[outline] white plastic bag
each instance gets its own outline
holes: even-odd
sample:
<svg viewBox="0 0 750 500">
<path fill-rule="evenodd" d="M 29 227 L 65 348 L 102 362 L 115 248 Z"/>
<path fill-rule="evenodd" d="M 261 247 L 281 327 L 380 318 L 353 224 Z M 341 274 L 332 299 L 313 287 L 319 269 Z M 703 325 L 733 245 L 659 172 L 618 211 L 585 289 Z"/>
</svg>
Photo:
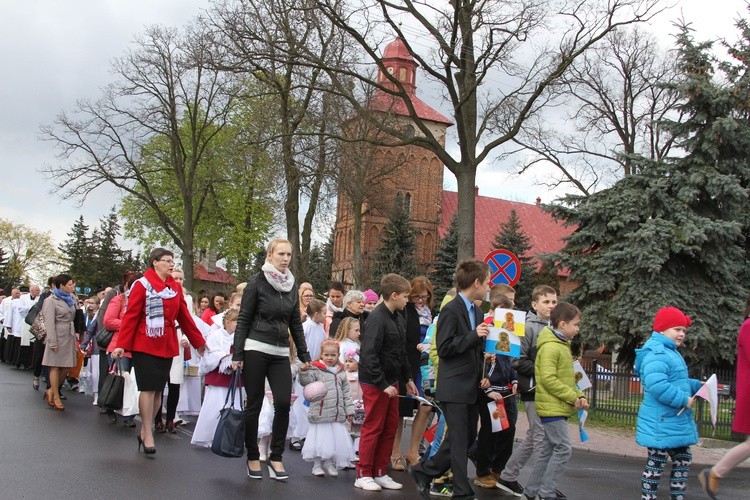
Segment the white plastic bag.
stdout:
<svg viewBox="0 0 750 500">
<path fill-rule="evenodd" d="M 130 373 L 123 373 L 124 377 L 123 403 L 123 407 L 115 412 L 125 417 L 139 414 L 139 405 L 138 401 L 140 392 L 138 392 L 135 377 L 134 370 L 131 366 Z"/>
</svg>

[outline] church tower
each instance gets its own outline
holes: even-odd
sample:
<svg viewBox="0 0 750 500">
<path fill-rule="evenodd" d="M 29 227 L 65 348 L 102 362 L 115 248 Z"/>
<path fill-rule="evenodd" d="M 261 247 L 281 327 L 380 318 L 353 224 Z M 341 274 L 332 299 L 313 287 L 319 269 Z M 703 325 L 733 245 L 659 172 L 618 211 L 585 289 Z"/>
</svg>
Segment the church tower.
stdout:
<svg viewBox="0 0 750 500">
<path fill-rule="evenodd" d="M 363 279 L 372 281 L 380 276 L 381 272 L 373 264 L 380 245 L 380 235 L 388 220 L 388 215 L 399 196 L 409 210 L 411 224 L 416 230 L 416 262 L 425 270 L 434 259 L 438 241 L 444 165 L 435 154 L 421 147 L 411 145 L 398 147 L 372 146 L 371 161 L 379 164 L 371 171 L 387 172 L 378 181 L 378 188 L 368 194 L 362 207 L 360 232 L 362 255 Z M 453 124 L 450 120 L 416 97 L 416 72 L 418 65 L 400 38 L 387 45 L 382 56 L 383 65 L 389 73 L 397 78 L 409 95 L 417 115 L 430 129 L 431 133 L 444 145 L 446 129 Z M 351 200 L 343 190 L 339 188 L 333 255 L 332 278 L 350 284 L 354 283 L 354 217 Z M 368 105 L 370 112 L 388 116 L 393 127 L 397 127 L 407 135 L 423 133 L 414 124 L 403 100 L 377 88 Z M 396 86 L 379 70 L 378 83 L 386 87 Z M 342 176 L 347 176 L 347 164 L 342 160 Z"/>
</svg>

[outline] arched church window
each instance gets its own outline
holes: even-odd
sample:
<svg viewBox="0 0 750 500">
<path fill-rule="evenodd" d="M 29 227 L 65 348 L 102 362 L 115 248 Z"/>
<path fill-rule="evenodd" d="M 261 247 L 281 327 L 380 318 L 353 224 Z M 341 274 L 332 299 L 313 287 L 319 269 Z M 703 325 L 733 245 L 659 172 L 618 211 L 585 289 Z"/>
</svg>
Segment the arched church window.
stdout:
<svg viewBox="0 0 750 500">
<path fill-rule="evenodd" d="M 407 192 L 405 195 L 404 199 L 404 203 L 405 209 L 407 213 L 411 213 L 411 194 Z"/>
<path fill-rule="evenodd" d="M 411 138 L 414 137 L 415 131 L 414 126 L 410 124 L 409 124 L 405 126 L 404 130 L 404 134 L 407 138 Z"/>
</svg>

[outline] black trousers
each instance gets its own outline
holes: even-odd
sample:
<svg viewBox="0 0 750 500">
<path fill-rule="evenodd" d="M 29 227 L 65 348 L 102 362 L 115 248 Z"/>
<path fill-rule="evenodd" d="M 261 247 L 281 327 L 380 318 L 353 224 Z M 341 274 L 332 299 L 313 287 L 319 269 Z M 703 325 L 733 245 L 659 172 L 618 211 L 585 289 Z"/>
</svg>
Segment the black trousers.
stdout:
<svg viewBox="0 0 750 500">
<path fill-rule="evenodd" d="M 173 422 L 176 414 L 176 410 L 179 402 L 181 385 L 177 384 L 168 383 L 168 392 L 166 404 L 166 422 Z M 163 415 L 162 407 L 160 406 L 154 420 L 155 424 L 162 421 Z"/>
<path fill-rule="evenodd" d="M 247 420 L 245 441 L 248 460 L 259 460 L 258 442 L 258 426 L 259 418 L 265 393 L 265 381 L 267 377 L 273 395 L 274 409 L 269 461 L 281 461 L 284 449 L 289 420 L 292 384 L 291 370 L 289 358 L 285 356 L 275 356 L 255 351 L 244 351 L 244 361 L 243 378 L 248 400 L 247 405 Z"/>
<path fill-rule="evenodd" d="M 11 363 L 13 359 L 13 340 L 15 337 L 8 331 L 6 331 L 4 348 L 3 351 L 3 358 L 2 358 L 4 362 Z"/>
<path fill-rule="evenodd" d="M 435 455 L 426 461 L 419 464 L 413 468 L 416 472 L 425 474 L 431 478 L 440 477 L 450 469 L 452 471 L 454 484 L 453 491 L 453 496 L 466 496 L 475 494 L 469 482 L 467 468 L 469 446 L 473 443 L 477 436 L 478 404 L 452 403 L 440 403 L 445 416 L 447 430 L 447 435 Z"/>
<path fill-rule="evenodd" d="M 31 346 L 23 346 L 21 337 L 14 337 L 14 358 L 12 362 L 19 368 L 22 366 L 27 369 L 31 366 L 32 362 L 31 355 Z"/>
<path fill-rule="evenodd" d="M 0 327 L 0 362 L 6 362 L 5 351 L 6 343 L 7 341 L 5 337 L 5 328 L 1 326 Z"/>
<path fill-rule="evenodd" d="M 477 470 L 477 476 L 485 476 L 494 471 L 499 474 L 503 470 L 513 451 L 513 445 L 515 434 L 515 427 L 518 413 L 516 401 L 516 397 L 511 396 L 505 399 L 505 408 L 510 424 L 509 429 L 493 433 L 491 419 L 487 404 L 492 400 L 481 394 L 479 406 L 480 427 L 476 444 Z"/>
<path fill-rule="evenodd" d="M 32 344 L 32 365 L 33 375 L 36 377 L 40 377 L 42 373 L 42 362 L 44 354 L 45 349 L 45 345 L 42 341 L 36 340 Z"/>
</svg>

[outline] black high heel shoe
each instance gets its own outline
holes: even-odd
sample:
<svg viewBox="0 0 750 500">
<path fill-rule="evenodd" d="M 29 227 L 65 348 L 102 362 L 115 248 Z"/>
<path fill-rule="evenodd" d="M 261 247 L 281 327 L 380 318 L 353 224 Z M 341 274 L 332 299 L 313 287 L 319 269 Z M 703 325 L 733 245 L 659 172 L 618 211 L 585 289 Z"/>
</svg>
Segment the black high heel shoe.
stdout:
<svg viewBox="0 0 750 500">
<path fill-rule="evenodd" d="M 254 470 L 251 469 L 249 463 L 249 459 L 246 463 L 248 477 L 249 477 L 253 479 L 261 479 L 263 478 L 262 473 L 262 469 Z"/>
<path fill-rule="evenodd" d="M 268 467 L 269 477 L 276 480 L 281 481 L 287 480 L 289 476 L 286 471 L 277 471 L 270 460 L 267 462 Z"/>
<path fill-rule="evenodd" d="M 138 451 L 140 452 L 142 446 L 143 448 L 144 454 L 148 455 L 152 455 L 156 453 L 156 448 L 154 447 L 148 447 L 145 445 L 143 440 L 140 435 L 137 436 L 138 446 Z"/>
</svg>

